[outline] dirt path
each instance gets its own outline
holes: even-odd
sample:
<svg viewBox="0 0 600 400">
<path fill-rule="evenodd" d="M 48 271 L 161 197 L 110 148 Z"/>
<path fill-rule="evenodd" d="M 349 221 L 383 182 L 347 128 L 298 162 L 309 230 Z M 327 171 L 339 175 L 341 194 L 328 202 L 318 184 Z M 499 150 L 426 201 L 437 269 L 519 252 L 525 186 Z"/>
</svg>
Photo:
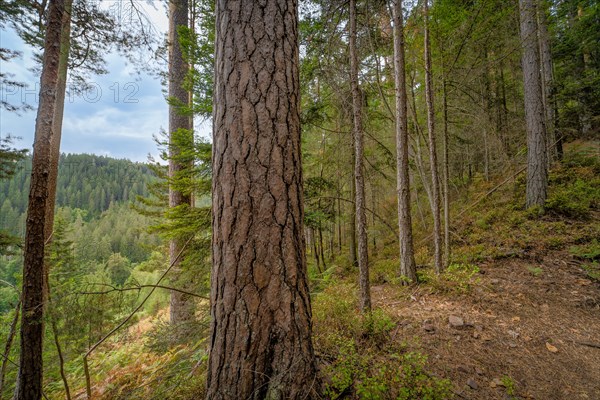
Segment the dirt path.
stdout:
<svg viewBox="0 0 600 400">
<path fill-rule="evenodd" d="M 551 253 L 536 260 L 511 259 L 480 265 L 481 275 L 469 294 L 462 295 L 433 293 L 426 289 L 415 289 L 410 299 L 400 298 L 394 287 L 385 285 L 374 287 L 373 293 L 376 304 L 397 316 L 399 323 L 394 335 L 395 340 L 407 341 L 429 356 L 431 372 L 453 381 L 458 399 L 507 399 L 516 398 L 546 400 L 600 399 L 600 348 L 592 347 L 600 344 L 600 285 L 587 279 L 581 268 L 565 253 Z"/>
</svg>

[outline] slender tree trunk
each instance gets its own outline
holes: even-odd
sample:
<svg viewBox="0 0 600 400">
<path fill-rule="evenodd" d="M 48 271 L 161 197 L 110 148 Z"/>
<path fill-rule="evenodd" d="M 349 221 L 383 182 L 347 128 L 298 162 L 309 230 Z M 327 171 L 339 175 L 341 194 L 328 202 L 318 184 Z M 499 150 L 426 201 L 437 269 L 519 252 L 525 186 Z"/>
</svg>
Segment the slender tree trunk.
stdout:
<svg viewBox="0 0 600 400">
<path fill-rule="evenodd" d="M 334 252 L 335 246 L 335 236 L 336 226 L 335 222 L 332 221 L 330 226 L 331 230 L 331 232 L 329 235 L 329 260 L 333 260 L 334 258 L 335 250 Z"/>
<path fill-rule="evenodd" d="M 376 223 L 375 210 L 377 209 L 376 196 L 376 188 L 374 184 L 372 184 L 371 187 L 371 209 L 373 212 L 371 215 L 371 222 L 372 232 L 376 232 Z M 373 234 L 371 235 L 372 239 L 373 251 L 376 252 L 377 250 L 377 234 Z"/>
<path fill-rule="evenodd" d="M 57 328 L 55 316 L 50 314 L 51 322 L 50 320 L 52 330 L 54 343 L 56 348 L 59 359 L 59 369 L 61 377 L 65 391 L 65 396 L 66 400 L 71 400 L 70 390 L 66 373 L 64 368 L 65 362 L 59 338 L 58 328 Z"/>
<path fill-rule="evenodd" d="M 501 59 L 498 67 L 499 71 L 498 77 L 499 81 L 498 83 L 500 94 L 500 98 L 498 104 L 498 111 L 499 131 L 504 151 L 507 158 L 510 159 L 512 155 L 510 147 L 509 140 L 507 134 L 508 117 L 508 112 L 506 90 L 506 83 L 504 77 L 504 64 Z"/>
<path fill-rule="evenodd" d="M 490 161 L 488 160 L 490 159 L 489 152 L 489 143 L 488 126 L 484 126 L 483 128 L 483 132 L 484 162 L 484 179 L 486 182 L 490 180 L 489 165 Z"/>
<path fill-rule="evenodd" d="M 588 85 L 583 85 L 579 92 L 579 97 L 580 107 L 579 116 L 581 127 L 581 134 L 584 136 L 588 135 L 592 129 L 592 116 L 594 115 L 588 104 L 589 100 L 588 100 L 591 95 L 591 87 Z M 586 76 L 591 60 L 591 55 L 586 46 L 581 46 L 581 64 L 580 69 L 582 77 Z M 573 4 L 577 4 L 577 19 L 580 20 L 584 17 L 584 11 L 582 3 L 578 2 L 573 2 Z"/>
<path fill-rule="evenodd" d="M 50 244 L 53 232 L 57 184 L 60 156 L 60 149 L 66 92 L 69 57 L 70 53 L 71 13 L 73 0 L 65 0 L 65 11 L 62 18 L 61 43 L 57 89 L 56 105 L 54 115 L 53 126 L 54 134 L 51 141 L 50 168 L 48 175 L 48 198 L 46 206 L 46 211 L 44 231 L 46 245 Z M 69 386 L 64 367 L 64 358 L 62 349 L 58 334 L 56 319 L 50 309 L 49 314 L 51 327 L 54 338 L 54 342 L 59 359 L 59 369 L 65 390 L 65 395 L 67 400 L 71 399 Z M 49 276 L 51 267 L 46 260 L 44 264 L 45 294 L 44 292 L 45 305 L 51 307 L 50 284 Z"/>
<path fill-rule="evenodd" d="M 341 193 L 339 177 L 339 167 L 338 170 L 337 193 L 338 198 L 337 201 L 337 239 L 338 255 L 342 250 L 342 244 L 343 240 L 342 235 L 342 214 L 341 197 Z"/>
<path fill-rule="evenodd" d="M 320 259 L 319 254 L 318 247 L 315 234 L 315 230 L 314 228 L 310 228 L 310 234 L 312 245 L 312 250 L 313 256 L 315 259 L 317 269 L 320 274 L 322 271 L 320 265 Z"/>
<path fill-rule="evenodd" d="M 414 89 L 414 80 L 413 78 L 410 85 L 411 89 L 411 96 L 412 102 L 411 113 L 413 121 L 416 134 L 414 139 L 416 151 L 414 151 L 416 158 L 416 165 L 423 187 L 426 192 L 428 200 L 432 209 L 433 209 L 433 198 L 431 189 L 427 183 L 425 167 L 423 160 L 421 146 L 421 139 L 422 133 L 419 124 L 416 111 L 416 97 Z"/>
<path fill-rule="evenodd" d="M 317 384 L 315 357 L 311 337 L 311 308 L 306 272 L 305 249 L 303 235 L 303 202 L 299 105 L 299 63 L 297 2 L 293 0 L 237 1 L 217 0 L 216 8 L 215 92 L 213 162 L 213 230 L 211 290 L 211 332 L 206 399 L 310 399 Z"/>
<path fill-rule="evenodd" d="M 9 362 L 9 358 L 12 345 L 17 330 L 17 326 L 19 319 L 21 304 L 20 299 L 15 308 L 15 314 L 11 323 L 10 329 L 6 341 L 2 361 L 0 369 L 0 399 L 2 398 L 2 394 L 4 389 L 5 376 L 7 367 Z"/>
<path fill-rule="evenodd" d="M 434 222 L 434 264 L 435 270 L 438 274 L 443 270 L 442 255 L 442 240 L 440 210 L 440 185 L 438 175 L 438 167 L 435 128 L 435 120 L 432 75 L 429 27 L 429 11 L 428 0 L 424 1 L 425 8 L 425 51 L 426 97 L 428 121 L 429 144 L 431 169 L 432 189 L 433 204 L 432 211 Z"/>
<path fill-rule="evenodd" d="M 541 70 L 542 95 L 547 133 L 548 161 L 549 167 L 551 162 L 558 159 L 556 132 L 554 124 L 555 120 L 553 98 L 554 85 L 553 80 L 553 65 L 547 19 L 545 0 L 538 0 L 537 8 L 538 26 L 538 37 L 540 54 Z"/>
<path fill-rule="evenodd" d="M 62 20 L 65 9 L 65 0 L 50 0 L 49 5 L 40 88 L 40 93 L 37 114 L 31 180 L 26 227 L 22 298 L 22 312 L 20 336 L 21 354 L 14 400 L 39 400 L 42 396 L 42 385 L 43 363 L 42 356 L 43 340 L 44 290 L 45 286 L 44 271 L 45 227 L 46 214 L 49 192 L 49 175 L 51 167 L 51 150 L 54 131 L 54 123 L 59 75 L 59 67 L 61 51 L 61 36 Z"/>
<path fill-rule="evenodd" d="M 169 177 L 172 182 L 184 171 L 190 168 L 189 162 L 181 157 L 181 152 L 185 150 L 185 147 L 193 145 L 191 119 L 185 107 L 189 105 L 189 92 L 184 86 L 184 81 L 189 68 L 182 52 L 178 31 L 179 27 L 188 27 L 188 0 L 169 0 L 169 133 Z M 170 296 L 170 322 L 175 325 L 194 320 L 194 301 L 192 297 L 181 292 L 171 291 Z M 191 206 L 191 194 L 175 187 L 171 181 L 169 188 L 169 207 Z M 169 252 L 171 264 L 181 251 L 184 242 L 184 238 L 174 238 L 170 240 Z M 183 284 L 181 264 L 179 259 L 173 267 L 172 281 L 177 285 L 185 288 L 191 286 Z"/>
<path fill-rule="evenodd" d="M 356 208 L 354 203 L 350 213 L 350 221 L 349 240 L 350 244 L 349 249 L 349 254 L 351 266 L 354 267 L 358 266 L 356 236 Z M 351 198 L 356 200 L 356 183 L 354 178 L 354 174 L 352 174 L 351 181 Z M 352 165 L 355 165 L 356 161 L 356 157 L 354 147 L 354 137 L 352 140 Z"/>
<path fill-rule="evenodd" d="M 362 98 L 360 90 L 358 77 L 359 73 L 358 57 L 356 45 L 357 36 L 356 17 L 356 0 L 350 0 L 350 19 L 349 23 L 350 27 L 349 44 L 350 68 L 350 77 L 352 93 L 354 132 L 355 155 L 354 174 L 356 191 L 355 196 L 356 224 L 356 228 L 358 243 L 358 255 L 360 298 L 360 307 L 363 312 L 370 312 L 371 308 L 371 303 L 368 258 L 368 248 L 367 225 L 365 206 L 366 206 L 364 176 L 363 172 L 364 142 L 362 122 Z"/>
<path fill-rule="evenodd" d="M 442 84 L 443 104 L 443 115 L 444 121 L 443 132 L 443 186 L 444 218 L 444 267 L 447 267 L 450 263 L 451 252 L 450 239 L 450 212 L 449 189 L 449 145 L 448 122 L 448 109 L 447 86 L 446 76 L 444 75 Z"/>
<path fill-rule="evenodd" d="M 400 274 L 407 278 L 409 282 L 416 282 L 417 278 L 413 239 L 411 209 L 411 200 L 409 166 L 409 145 L 405 63 L 405 47 L 404 42 L 402 0 L 395 0 L 393 11 L 393 18 L 395 82 L 396 114 L 396 152 L 398 211 L 399 241 Z"/>
<path fill-rule="evenodd" d="M 520 0 L 520 12 L 521 40 L 523 48 L 522 60 L 524 87 L 525 112 L 527 131 L 527 170 L 526 207 L 539 206 L 543 207 L 547 196 L 548 177 L 547 170 L 547 154 L 545 122 L 540 73 L 539 51 L 537 40 L 537 25 L 535 0 Z"/>
<path fill-rule="evenodd" d="M 488 55 L 488 50 L 484 46 L 483 51 L 484 66 L 483 75 L 482 102 L 482 107 L 484 111 L 483 137 L 484 141 L 484 175 L 485 181 L 490 181 L 490 161 L 491 157 L 490 150 L 490 132 L 493 128 L 492 119 L 492 102 L 491 98 L 492 94 L 491 88 Z"/>
<path fill-rule="evenodd" d="M 44 231 L 45 229 L 46 246 L 50 243 L 51 237 L 53 230 L 56 199 L 56 193 L 59 163 L 60 157 L 60 144 L 61 142 L 67 79 L 68 73 L 68 65 L 70 50 L 71 16 L 72 0 L 65 0 L 65 12 L 62 19 L 61 43 L 55 111 L 54 114 L 53 126 L 54 134 L 51 141 L 50 169 L 48 175 L 48 196 Z M 47 280 L 49 271 L 47 264 L 45 272 Z"/>
<path fill-rule="evenodd" d="M 322 230 L 320 227 L 318 230 L 319 239 L 319 243 L 320 255 L 323 267 L 323 271 L 327 269 L 324 252 L 324 243 L 323 239 Z"/>
</svg>

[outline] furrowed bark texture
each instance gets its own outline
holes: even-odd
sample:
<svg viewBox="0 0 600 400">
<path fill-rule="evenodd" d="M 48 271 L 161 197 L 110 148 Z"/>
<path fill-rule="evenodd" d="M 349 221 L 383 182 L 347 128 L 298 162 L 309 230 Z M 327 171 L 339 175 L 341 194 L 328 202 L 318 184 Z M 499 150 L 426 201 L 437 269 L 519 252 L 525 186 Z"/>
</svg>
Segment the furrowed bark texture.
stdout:
<svg viewBox="0 0 600 400">
<path fill-rule="evenodd" d="M 15 400 L 39 400 L 42 396 L 42 379 L 43 365 L 42 360 L 43 338 L 44 291 L 45 283 L 44 271 L 45 227 L 45 217 L 48 201 L 51 146 L 54 130 L 53 124 L 56 104 L 61 46 L 61 23 L 65 7 L 65 0 L 50 0 L 49 7 L 40 88 L 39 102 L 37 113 L 31 179 L 26 227 L 22 298 L 22 311 L 20 336 L 21 354 L 15 396 Z"/>
<path fill-rule="evenodd" d="M 350 19 L 349 23 L 350 27 L 349 44 L 350 68 L 350 74 L 353 110 L 355 161 L 354 168 L 356 228 L 358 245 L 357 250 L 359 273 L 360 299 L 360 307 L 363 312 L 369 312 L 371 309 L 371 302 L 369 276 L 368 253 L 368 247 L 365 188 L 363 169 L 364 139 L 362 123 L 362 98 L 359 85 L 358 76 L 359 67 L 356 42 L 357 38 L 356 15 L 356 0 L 350 0 Z"/>
<path fill-rule="evenodd" d="M 434 222 L 434 266 L 437 273 L 441 272 L 443 268 L 442 257 L 442 241 L 440 207 L 440 186 L 438 174 L 438 166 L 435 127 L 435 118 L 433 92 L 433 87 L 431 58 L 429 24 L 429 13 L 428 0 L 424 0 L 425 12 L 425 26 L 424 41 L 426 84 L 426 93 L 427 113 L 431 170 L 432 186 L 432 211 Z"/>
<path fill-rule="evenodd" d="M 183 86 L 188 69 L 188 65 L 183 56 L 178 32 L 178 28 L 188 26 L 188 0 L 169 0 L 169 97 L 170 101 L 169 110 L 169 177 L 173 180 L 182 171 L 190 167 L 182 160 L 177 158 L 181 150 L 180 147 L 187 144 L 192 145 L 191 118 L 182 107 L 189 104 L 189 92 Z M 192 297 L 177 291 L 170 291 L 170 322 L 177 325 L 194 319 L 194 302 Z M 175 207 L 183 205 L 191 205 L 191 194 L 182 192 L 171 184 L 169 188 L 169 207 Z M 169 253 L 171 264 L 182 250 L 184 241 L 180 238 L 174 238 L 170 240 Z M 172 279 L 176 286 L 186 287 L 180 280 L 181 270 L 180 266 L 181 261 L 177 260 L 173 268 Z"/>
<path fill-rule="evenodd" d="M 525 112 L 527 131 L 527 173 L 526 196 L 526 207 L 543 206 L 547 196 L 548 177 L 547 168 L 547 154 L 545 120 L 540 73 L 540 66 L 537 33 L 536 9 L 535 0 L 520 0 L 520 19 L 522 50 L 522 64 L 524 84 L 524 92 Z"/>
<path fill-rule="evenodd" d="M 414 251 L 410 200 L 409 155 L 408 151 L 409 143 L 407 120 L 407 100 L 405 66 L 405 52 L 403 26 L 402 4 L 401 0 L 396 0 L 393 11 L 394 25 L 394 53 L 395 75 L 396 115 L 397 178 L 398 206 L 399 243 L 400 259 L 400 273 L 411 282 L 416 282 L 416 264 L 414 256 Z"/>
<path fill-rule="evenodd" d="M 206 399 L 309 399 L 316 384 L 316 369 L 311 334 L 311 311 L 306 272 L 305 247 L 303 233 L 303 201 L 299 115 L 299 72 L 297 2 L 293 0 L 219 0 L 216 4 L 216 65 L 213 161 L 213 265 L 211 281 L 211 336 Z"/>
</svg>

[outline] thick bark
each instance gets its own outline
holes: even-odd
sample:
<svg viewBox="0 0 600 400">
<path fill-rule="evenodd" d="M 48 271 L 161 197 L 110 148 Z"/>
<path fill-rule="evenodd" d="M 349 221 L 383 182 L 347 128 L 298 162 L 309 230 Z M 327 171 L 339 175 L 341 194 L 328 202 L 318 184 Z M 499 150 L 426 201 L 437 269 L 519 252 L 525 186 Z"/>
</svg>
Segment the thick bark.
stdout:
<svg viewBox="0 0 600 400">
<path fill-rule="evenodd" d="M 188 26 L 188 0 L 169 0 L 169 130 L 170 134 L 169 143 L 169 178 L 174 181 L 181 172 L 190 167 L 179 155 L 183 146 L 192 145 L 191 119 L 185 109 L 189 102 L 189 92 L 184 86 L 184 81 L 188 71 L 188 65 L 182 53 L 178 28 Z M 192 297 L 177 291 L 170 291 L 170 321 L 173 325 L 188 322 L 194 318 L 194 302 Z M 184 205 L 191 205 L 191 194 L 183 192 L 171 183 L 169 190 L 169 207 L 176 207 Z M 170 240 L 169 252 L 171 263 L 175 259 L 182 249 L 184 238 L 174 238 Z M 190 285 L 183 285 L 180 278 L 182 272 L 180 266 L 181 260 L 178 260 L 173 269 L 172 281 L 185 288 Z"/>
<path fill-rule="evenodd" d="M 428 123 L 429 144 L 430 156 L 432 187 L 432 211 L 434 222 L 433 232 L 434 242 L 434 267 L 436 272 L 439 273 L 443 270 L 442 255 L 442 239 L 440 209 L 440 186 L 438 174 L 438 166 L 435 127 L 435 120 L 432 75 L 429 24 L 429 13 L 428 0 L 425 0 L 424 4 L 425 8 L 425 42 L 424 46 L 425 60 L 426 88 L 426 96 Z"/>
<path fill-rule="evenodd" d="M 396 0 L 393 10 L 394 48 L 396 113 L 396 142 L 397 154 L 396 159 L 397 175 L 399 243 L 400 267 L 400 274 L 405 277 L 411 282 L 416 282 L 416 264 L 414 256 L 414 249 L 411 214 L 411 201 L 409 167 L 409 146 L 407 104 L 404 37 L 403 26 L 402 1 Z"/>
<path fill-rule="evenodd" d="M 547 154 L 545 120 L 540 73 L 539 51 L 537 40 L 537 25 L 535 0 L 520 0 L 520 19 L 522 50 L 522 62 L 524 85 L 524 92 L 525 112 L 527 131 L 527 168 L 526 207 L 543 206 L 547 196 L 548 177 L 547 168 Z"/>
<path fill-rule="evenodd" d="M 213 267 L 211 279 L 211 336 L 206 399 L 312 399 L 317 375 L 311 335 L 311 310 L 306 271 L 305 248 L 303 234 L 303 202 L 299 108 L 299 69 L 297 2 L 293 0 L 280 1 L 218 0 L 216 4 L 216 64 L 213 158 Z"/>
<path fill-rule="evenodd" d="M 54 132 L 54 123 L 59 75 L 59 66 L 61 50 L 61 36 L 62 20 L 65 9 L 65 0 L 50 0 L 49 5 L 42 71 L 40 82 L 40 91 L 36 123 L 30 190 L 26 226 L 22 299 L 22 320 L 20 334 L 21 355 L 15 395 L 15 400 L 37 400 L 42 398 L 42 365 L 44 297 L 45 279 L 44 274 L 45 222 L 49 191 L 49 177 L 51 166 L 51 149 Z"/>
<path fill-rule="evenodd" d="M 356 15 L 356 0 L 350 0 L 350 18 L 349 25 L 350 29 L 349 40 L 350 74 L 350 78 L 352 94 L 354 133 L 355 160 L 354 169 L 355 191 L 355 201 L 358 263 L 359 269 L 360 303 L 360 307 L 363 312 L 369 312 L 371 309 L 371 302 L 369 276 L 368 255 L 368 245 L 366 211 L 365 212 L 366 201 L 363 168 L 364 146 L 364 139 L 362 121 L 362 99 L 358 79 L 358 73 L 359 69 L 356 42 L 357 38 Z"/>
<path fill-rule="evenodd" d="M 538 38 L 540 55 L 542 94 L 547 135 L 548 159 L 549 164 L 554 160 L 558 160 L 558 155 L 556 133 L 554 124 L 555 118 L 554 114 L 555 110 L 553 102 L 553 65 L 547 19 L 546 9 L 544 0 L 538 0 L 537 8 L 538 26 Z"/>
</svg>

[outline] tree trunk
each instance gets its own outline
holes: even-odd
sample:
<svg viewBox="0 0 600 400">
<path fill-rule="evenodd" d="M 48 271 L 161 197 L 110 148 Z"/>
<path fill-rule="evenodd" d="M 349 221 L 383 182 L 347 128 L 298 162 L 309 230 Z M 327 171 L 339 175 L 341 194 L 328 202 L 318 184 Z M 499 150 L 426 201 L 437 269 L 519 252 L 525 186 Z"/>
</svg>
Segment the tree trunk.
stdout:
<svg viewBox="0 0 600 400">
<path fill-rule="evenodd" d="M 178 206 L 191 205 L 191 194 L 173 185 L 173 180 L 177 179 L 178 175 L 190 167 L 189 163 L 180 156 L 187 146 L 193 146 L 191 119 L 188 110 L 184 110 L 189 104 L 189 92 L 184 86 L 184 81 L 189 69 L 181 48 L 178 28 L 188 26 L 188 0 L 169 0 L 169 7 L 169 155 L 169 177 L 171 181 L 169 188 L 169 207 L 173 208 Z M 171 291 L 170 296 L 170 322 L 175 325 L 194 320 L 194 301 L 192 297 L 181 292 Z M 169 249 L 170 261 L 172 264 L 182 249 L 184 242 L 183 238 L 172 238 L 170 243 Z M 188 289 L 190 285 L 183 285 L 181 264 L 181 260 L 177 260 L 173 268 L 172 281 L 178 286 Z"/>
<path fill-rule="evenodd" d="M 542 97 L 543 101 L 546 129 L 547 131 L 548 167 L 553 160 L 558 160 L 556 133 L 554 123 L 555 120 L 553 98 L 553 65 L 547 19 L 546 8 L 544 5 L 544 0 L 538 0 L 537 8 L 538 26 L 538 36 L 541 66 Z"/>
<path fill-rule="evenodd" d="M 62 20 L 65 9 L 65 0 L 50 0 L 49 5 L 42 71 L 40 81 L 40 91 L 36 123 L 31 179 L 26 227 L 22 297 L 22 311 L 20 336 L 21 354 L 15 394 L 15 400 L 39 400 L 42 396 L 42 385 L 43 363 L 42 357 L 43 339 L 44 290 L 45 286 L 44 270 L 45 224 L 49 192 L 49 177 L 51 166 L 51 150 L 54 131 L 54 123 L 59 75 L 59 67 L 61 51 L 61 36 Z"/>
<path fill-rule="evenodd" d="M 19 318 L 21 306 L 21 301 L 19 301 L 15 307 L 15 314 L 11 323 L 8 335 L 6 341 L 3 355 L 0 370 L 0 398 L 1 400 L 4 387 L 5 377 L 6 371 L 9 361 L 10 352 L 17 329 L 17 325 L 19 321 Z"/>
<path fill-rule="evenodd" d="M 450 239 L 450 212 L 449 189 L 449 145 L 448 122 L 448 109 L 447 86 L 446 76 L 444 75 L 442 86 L 443 102 L 443 116 L 444 120 L 443 135 L 443 177 L 444 227 L 444 267 L 447 267 L 450 263 L 451 252 Z"/>
<path fill-rule="evenodd" d="M 349 244 L 349 253 L 350 263 L 352 267 L 358 266 L 357 256 L 356 233 L 356 208 L 355 204 L 352 204 L 352 208 L 350 213 L 350 217 Z M 354 174 L 352 174 L 351 179 L 351 198 L 354 199 L 356 198 L 356 182 L 354 178 Z M 354 137 L 353 135 L 352 144 L 352 165 L 355 165 L 356 161 L 354 146 Z"/>
<path fill-rule="evenodd" d="M 310 228 L 310 239 L 312 243 L 312 252 L 315 259 L 317 269 L 320 274 L 322 271 L 320 265 L 320 260 L 317 242 L 315 234 L 315 230 L 314 228 Z"/>
<path fill-rule="evenodd" d="M 523 48 L 522 61 L 524 88 L 525 113 L 527 130 L 527 168 L 526 207 L 539 206 L 543 207 L 547 196 L 548 177 L 547 172 L 547 154 L 545 122 L 540 73 L 539 51 L 537 40 L 537 25 L 535 0 L 520 0 L 520 12 L 521 40 Z"/>
<path fill-rule="evenodd" d="M 432 198 L 433 202 L 432 211 L 434 222 L 434 229 L 433 233 L 434 239 L 434 266 L 437 273 L 441 272 L 443 268 L 442 259 L 442 240 L 440 210 L 440 185 L 438 175 L 438 167 L 435 128 L 435 121 L 432 74 L 431 59 L 429 27 L 429 13 L 428 0 L 424 1 L 425 8 L 425 42 L 424 46 L 425 58 L 426 90 L 426 97 L 428 121 L 429 146 L 430 154 L 431 173 L 432 185 Z"/>
<path fill-rule="evenodd" d="M 396 0 L 393 10 L 394 57 L 395 75 L 396 119 L 396 141 L 397 155 L 396 159 L 397 173 L 398 212 L 399 242 L 400 274 L 407 278 L 409 282 L 416 282 L 417 278 L 413 239 L 411 212 L 411 201 L 409 167 L 409 145 L 406 83 L 404 38 L 403 27 L 402 0 Z"/>
<path fill-rule="evenodd" d="M 306 271 L 305 248 L 303 234 L 303 202 L 299 105 L 299 68 L 297 2 L 269 0 L 258 2 L 247 0 L 231 1 L 219 0 L 216 4 L 215 92 L 213 162 L 213 230 L 211 292 L 211 334 L 206 399 L 312 399 L 317 374 L 311 335 L 311 310 Z"/>
<path fill-rule="evenodd" d="M 356 44 L 357 37 L 356 16 L 356 0 L 350 0 L 350 24 L 349 45 L 350 69 L 350 78 L 352 94 L 354 133 L 355 156 L 354 173 L 356 191 L 355 196 L 356 223 L 359 275 L 360 297 L 360 307 L 363 312 L 370 312 L 371 308 L 370 286 L 369 279 L 367 224 L 365 206 L 366 206 L 365 189 L 363 170 L 364 144 L 362 121 L 362 98 L 359 85 L 358 77 L 359 71 L 358 58 Z"/>
<path fill-rule="evenodd" d="M 46 246 L 50 245 L 53 231 L 56 200 L 57 181 L 59 168 L 60 154 L 60 148 L 63 122 L 69 59 L 70 52 L 71 14 L 73 0 L 65 0 L 65 11 L 62 17 L 61 42 L 56 101 L 53 124 L 54 134 L 51 141 L 50 160 L 50 169 L 48 175 L 48 197 L 46 207 L 44 232 Z M 51 326 L 54 337 L 54 342 L 59 358 L 59 369 L 65 390 L 65 395 L 67 400 L 71 400 L 70 390 L 64 367 L 64 360 L 63 353 L 59 339 L 55 317 L 49 309 L 49 314 Z M 45 281 L 44 290 L 44 305 L 51 307 L 50 288 L 49 274 L 51 266 L 45 260 L 44 267 L 44 277 Z"/>
<path fill-rule="evenodd" d="M 48 245 L 53 231 L 55 206 L 56 202 L 56 190 L 58 174 L 58 166 L 60 158 L 60 146 L 62 134 L 62 129 L 68 70 L 68 65 L 70 50 L 71 14 L 72 4 L 73 0 L 65 0 L 65 12 L 62 19 L 61 46 L 59 64 L 56 104 L 54 115 L 53 126 L 54 134 L 51 141 L 50 169 L 48 176 L 48 196 L 45 223 L 45 237 Z M 45 273 L 47 280 L 49 271 L 47 265 Z"/>
<path fill-rule="evenodd" d="M 320 256 L 323 267 L 323 271 L 327 269 L 324 252 L 324 243 L 323 239 L 322 230 L 321 228 L 318 229 L 319 239 L 319 244 Z"/>
</svg>

